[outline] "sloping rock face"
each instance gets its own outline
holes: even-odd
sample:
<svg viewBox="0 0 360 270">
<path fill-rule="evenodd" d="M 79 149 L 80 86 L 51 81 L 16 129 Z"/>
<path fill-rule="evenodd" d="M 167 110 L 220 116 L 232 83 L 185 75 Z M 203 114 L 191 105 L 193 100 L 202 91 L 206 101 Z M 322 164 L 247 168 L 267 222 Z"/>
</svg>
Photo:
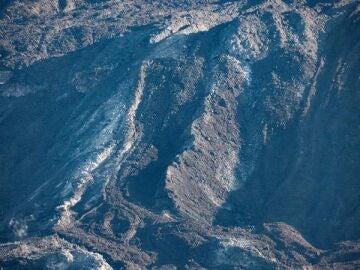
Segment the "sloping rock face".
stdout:
<svg viewBox="0 0 360 270">
<path fill-rule="evenodd" d="M 54 0 L 19 1 L 2 1 L 0 10 L 0 269 L 360 269 L 360 154 L 360 110 L 360 4 L 356 1 L 213 1 L 209 0 L 181 1 Z"/>
</svg>

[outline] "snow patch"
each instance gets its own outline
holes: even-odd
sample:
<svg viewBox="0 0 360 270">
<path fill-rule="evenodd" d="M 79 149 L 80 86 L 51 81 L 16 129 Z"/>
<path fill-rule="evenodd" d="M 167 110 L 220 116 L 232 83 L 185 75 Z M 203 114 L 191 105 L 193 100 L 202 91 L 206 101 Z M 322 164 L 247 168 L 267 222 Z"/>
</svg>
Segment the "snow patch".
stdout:
<svg viewBox="0 0 360 270">
<path fill-rule="evenodd" d="M 70 209 L 78 203 L 81 199 L 84 193 L 89 182 L 93 180 L 93 173 L 111 154 L 115 146 L 114 141 L 113 143 L 96 156 L 94 160 L 90 160 L 81 171 L 79 177 L 77 177 L 78 181 L 76 185 L 77 185 L 74 192 L 72 196 L 61 205 L 56 208 L 60 213 L 60 217 L 58 221 L 57 225 L 65 227 L 71 224 L 73 213 Z"/>
</svg>

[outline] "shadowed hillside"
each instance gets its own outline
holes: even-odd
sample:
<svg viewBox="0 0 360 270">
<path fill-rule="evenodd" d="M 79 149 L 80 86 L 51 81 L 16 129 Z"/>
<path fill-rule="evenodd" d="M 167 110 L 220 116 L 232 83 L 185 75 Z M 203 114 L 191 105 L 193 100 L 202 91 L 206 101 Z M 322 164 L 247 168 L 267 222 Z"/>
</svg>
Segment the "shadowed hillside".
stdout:
<svg viewBox="0 0 360 270">
<path fill-rule="evenodd" d="M 37 0 L 33 1 L 7 1 L 0 5 L 0 268 L 9 269 L 306 269 L 355 269 L 360 267 L 360 237 L 359 127 L 360 7 L 358 1 L 142 1 Z"/>
</svg>

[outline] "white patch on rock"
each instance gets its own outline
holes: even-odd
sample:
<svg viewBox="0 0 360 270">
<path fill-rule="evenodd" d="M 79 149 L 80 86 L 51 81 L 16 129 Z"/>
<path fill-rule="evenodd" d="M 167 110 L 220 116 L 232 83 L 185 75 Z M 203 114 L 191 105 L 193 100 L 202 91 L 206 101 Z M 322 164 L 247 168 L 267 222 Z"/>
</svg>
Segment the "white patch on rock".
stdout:
<svg viewBox="0 0 360 270">
<path fill-rule="evenodd" d="M 208 31 L 212 28 L 223 23 L 229 22 L 238 16 L 238 3 L 233 3 L 222 7 L 214 5 L 208 6 L 198 9 L 184 12 L 180 12 L 173 15 L 168 24 L 166 28 L 161 32 L 155 35 L 150 39 L 150 43 L 157 43 L 173 35 L 187 35 L 200 32 L 204 32 Z"/>
</svg>

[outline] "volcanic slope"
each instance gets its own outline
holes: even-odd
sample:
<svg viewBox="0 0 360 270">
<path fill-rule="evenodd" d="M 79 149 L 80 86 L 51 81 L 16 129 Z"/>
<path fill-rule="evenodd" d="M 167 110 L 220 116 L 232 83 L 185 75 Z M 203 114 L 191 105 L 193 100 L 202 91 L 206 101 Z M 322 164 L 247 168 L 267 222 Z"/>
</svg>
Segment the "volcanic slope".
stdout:
<svg viewBox="0 0 360 270">
<path fill-rule="evenodd" d="M 306 269 L 360 269 L 360 180 L 359 131 L 360 77 L 360 5 L 358 1 L 180 1 L 54 0 L 19 1 L 3 1 L 0 8 L 0 268 L 7 269 Z"/>
</svg>

